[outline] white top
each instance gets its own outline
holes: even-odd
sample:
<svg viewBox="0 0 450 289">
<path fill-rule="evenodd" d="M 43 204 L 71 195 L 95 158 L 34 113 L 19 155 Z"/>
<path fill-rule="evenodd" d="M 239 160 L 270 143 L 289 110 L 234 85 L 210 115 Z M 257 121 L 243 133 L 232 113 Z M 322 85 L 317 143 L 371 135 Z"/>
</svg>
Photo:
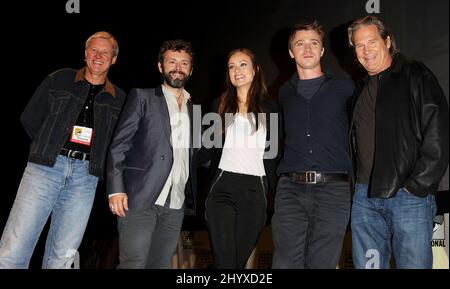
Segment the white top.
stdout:
<svg viewBox="0 0 450 289">
<path fill-rule="evenodd" d="M 219 168 L 226 171 L 257 176 L 265 176 L 265 171 L 263 163 L 263 158 L 266 141 L 266 129 L 264 125 L 259 125 L 259 129 L 254 133 L 252 135 L 252 128 L 250 122 L 246 116 L 242 116 L 239 113 L 235 115 L 234 120 L 227 128 L 225 142 L 219 165 Z"/>
<path fill-rule="evenodd" d="M 171 170 L 164 186 L 155 204 L 164 206 L 169 193 L 171 193 L 170 206 L 171 209 L 181 209 L 183 205 L 185 197 L 185 186 L 187 182 L 189 174 L 189 154 L 190 122 L 187 107 L 187 100 L 190 96 L 186 90 L 183 90 L 183 99 L 181 109 L 179 109 L 176 96 L 162 86 L 170 117 L 171 133 L 171 142 L 173 150 L 173 164 Z"/>
</svg>

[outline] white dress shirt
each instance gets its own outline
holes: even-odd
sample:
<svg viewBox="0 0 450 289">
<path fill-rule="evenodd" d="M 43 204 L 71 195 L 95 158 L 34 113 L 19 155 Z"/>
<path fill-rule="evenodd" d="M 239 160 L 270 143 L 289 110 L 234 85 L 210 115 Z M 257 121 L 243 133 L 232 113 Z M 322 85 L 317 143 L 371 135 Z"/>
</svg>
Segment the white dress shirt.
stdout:
<svg viewBox="0 0 450 289">
<path fill-rule="evenodd" d="M 182 91 L 183 96 L 181 110 L 180 109 L 177 102 L 177 96 L 163 86 L 162 87 L 169 113 L 171 130 L 171 143 L 173 150 L 173 164 L 171 170 L 164 186 L 155 204 L 164 206 L 168 196 L 170 195 L 170 209 L 181 209 L 183 205 L 185 197 L 185 188 L 189 175 L 189 167 L 190 123 L 187 107 L 187 101 L 190 97 L 189 93 L 185 90 Z"/>
</svg>

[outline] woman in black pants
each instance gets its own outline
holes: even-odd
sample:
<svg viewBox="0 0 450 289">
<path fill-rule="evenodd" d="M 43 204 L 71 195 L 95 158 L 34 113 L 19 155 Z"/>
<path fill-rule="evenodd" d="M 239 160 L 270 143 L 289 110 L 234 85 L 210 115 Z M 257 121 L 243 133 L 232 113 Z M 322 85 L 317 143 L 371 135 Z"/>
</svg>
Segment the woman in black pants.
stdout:
<svg viewBox="0 0 450 289">
<path fill-rule="evenodd" d="M 274 190 L 273 186 L 276 182 L 275 170 L 278 157 L 278 140 L 279 120 L 276 105 L 269 102 L 268 93 L 260 66 L 256 62 L 254 53 L 248 49 L 242 48 L 231 51 L 228 56 L 228 72 L 226 78 L 226 89 L 220 97 L 218 111 L 222 121 L 220 131 L 216 136 L 221 136 L 221 146 L 209 150 L 212 158 L 210 168 L 213 175 L 209 194 L 206 200 L 206 221 L 215 261 L 213 267 L 223 269 L 243 269 L 265 225 L 266 217 L 267 199 L 266 195 L 269 189 Z"/>
</svg>

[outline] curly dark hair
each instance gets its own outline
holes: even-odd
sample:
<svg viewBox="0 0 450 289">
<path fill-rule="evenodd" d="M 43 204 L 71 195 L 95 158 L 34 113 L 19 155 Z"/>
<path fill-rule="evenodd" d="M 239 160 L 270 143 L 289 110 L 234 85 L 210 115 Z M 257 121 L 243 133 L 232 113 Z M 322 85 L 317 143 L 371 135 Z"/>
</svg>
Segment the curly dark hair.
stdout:
<svg viewBox="0 0 450 289">
<path fill-rule="evenodd" d="M 192 44 L 188 42 L 184 41 L 180 39 L 175 39 L 177 40 L 168 40 L 162 43 L 162 44 L 159 51 L 158 60 L 160 63 L 164 63 L 164 58 L 165 52 L 169 50 L 178 51 L 184 51 L 188 53 L 191 57 L 191 67 L 195 66 L 194 65 L 194 54 L 192 46 Z"/>
</svg>

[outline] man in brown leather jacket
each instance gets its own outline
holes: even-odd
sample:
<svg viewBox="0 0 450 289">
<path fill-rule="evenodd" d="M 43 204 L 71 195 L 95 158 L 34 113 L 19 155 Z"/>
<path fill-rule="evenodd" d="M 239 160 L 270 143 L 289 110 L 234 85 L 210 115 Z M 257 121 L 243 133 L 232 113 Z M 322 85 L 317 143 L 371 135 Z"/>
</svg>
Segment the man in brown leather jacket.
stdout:
<svg viewBox="0 0 450 289">
<path fill-rule="evenodd" d="M 431 244 L 433 229 L 433 218 L 436 212 L 435 193 L 448 164 L 449 124 L 447 102 L 441 88 L 432 72 L 422 63 L 408 59 L 396 50 L 393 37 L 383 23 L 375 16 L 367 16 L 352 23 L 348 29 L 349 43 L 355 50 L 356 58 L 369 74 L 355 91 L 351 107 L 351 139 L 355 187 L 351 219 L 352 231 L 353 259 L 356 268 L 389 268 L 392 253 L 395 259 L 397 268 L 432 268 L 432 255 Z"/>
</svg>

